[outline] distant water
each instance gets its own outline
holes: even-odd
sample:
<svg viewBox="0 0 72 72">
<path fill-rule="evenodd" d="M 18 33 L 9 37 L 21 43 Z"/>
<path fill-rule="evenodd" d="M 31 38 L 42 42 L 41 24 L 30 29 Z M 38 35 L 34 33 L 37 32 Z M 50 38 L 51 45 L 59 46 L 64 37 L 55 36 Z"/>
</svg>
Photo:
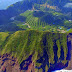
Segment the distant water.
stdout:
<svg viewBox="0 0 72 72">
<path fill-rule="evenodd" d="M 58 70 L 52 72 L 72 72 L 72 70 L 67 70 L 61 69 L 63 70 Z"/>
<path fill-rule="evenodd" d="M 67 29 L 67 31 L 71 30 L 69 29 L 71 28 Z"/>
<path fill-rule="evenodd" d="M 19 1 L 23 1 L 21 0 L 0 0 L 0 10 L 5 9 L 12 4 L 13 4 Z"/>
</svg>

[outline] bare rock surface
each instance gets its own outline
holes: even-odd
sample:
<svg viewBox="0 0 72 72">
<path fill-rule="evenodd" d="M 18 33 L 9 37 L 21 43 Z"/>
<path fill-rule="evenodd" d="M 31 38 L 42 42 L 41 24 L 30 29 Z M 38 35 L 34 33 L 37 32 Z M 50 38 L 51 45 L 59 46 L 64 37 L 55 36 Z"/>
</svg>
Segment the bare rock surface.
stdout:
<svg viewBox="0 0 72 72">
<path fill-rule="evenodd" d="M 11 54 L 5 54 L 1 56 L 0 57 L 0 72 L 20 72 L 20 68 L 16 58 L 14 58 L 11 56 L 9 55 Z"/>
<path fill-rule="evenodd" d="M 20 64 L 23 66 L 20 66 L 17 60 L 18 59 L 13 57 L 9 54 L 2 54 L 4 55 L 0 56 L 0 72 L 35 72 L 34 68 L 35 69 L 34 63 L 32 61 L 32 56 L 30 59 L 30 56 L 27 60 L 23 60 L 25 61 Z M 21 69 L 21 67 L 22 67 L 22 68 Z"/>
</svg>

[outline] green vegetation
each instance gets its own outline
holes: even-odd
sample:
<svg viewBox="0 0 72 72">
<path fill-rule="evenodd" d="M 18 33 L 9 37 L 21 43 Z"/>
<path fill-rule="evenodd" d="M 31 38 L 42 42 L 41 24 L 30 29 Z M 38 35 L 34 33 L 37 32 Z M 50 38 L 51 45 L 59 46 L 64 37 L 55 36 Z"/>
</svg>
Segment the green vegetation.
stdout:
<svg viewBox="0 0 72 72">
<path fill-rule="evenodd" d="M 12 31 L 14 32 L 20 30 L 24 30 L 33 29 L 41 31 L 45 31 L 56 32 L 62 32 L 62 33 L 68 29 L 68 28 L 72 28 L 72 21 L 68 21 L 71 20 L 72 20 L 72 12 L 68 12 L 71 10 L 65 11 L 68 10 L 63 8 L 65 7 L 63 7 L 65 4 L 70 2 L 70 0 L 66 0 L 62 1 L 63 0 L 58 1 L 54 0 L 55 1 L 49 0 L 34 0 L 36 1 L 32 0 L 34 1 L 30 0 L 24 0 L 20 2 L 18 2 L 8 7 L 6 10 L 0 11 L 0 32 L 8 32 L 6 31 L 12 32 Z M 58 30 L 60 28 L 58 28 L 59 26 L 64 28 L 61 29 L 64 31 Z M 23 24 L 26 23 L 25 25 Z"/>
<path fill-rule="evenodd" d="M 0 44 L 1 46 L 4 41 L 5 41 L 9 34 L 4 32 L 0 32 Z"/>
<path fill-rule="evenodd" d="M 28 58 L 31 54 L 32 56 L 32 60 L 35 64 L 38 68 L 39 67 L 44 64 L 45 60 L 47 60 L 46 62 L 50 63 L 49 64 L 48 66 L 46 63 L 45 68 L 47 71 L 50 66 L 50 64 L 52 64 L 56 63 L 60 61 L 64 63 L 66 63 L 67 51 L 68 53 L 67 46 L 67 33 L 72 33 L 72 11 L 71 13 L 69 12 L 65 13 L 64 9 L 63 11 L 62 9 L 66 2 L 67 3 L 71 1 L 72 0 L 59 0 L 61 1 L 53 0 L 54 1 L 50 0 L 24 0 L 20 2 L 18 2 L 8 7 L 7 10 L 0 11 L 0 54 L 3 54 L 8 53 L 15 57 L 17 57 L 19 64 L 24 60 Z M 40 67 L 39 71 L 42 72 L 42 70 Z M 42 62 L 39 61 L 41 58 Z"/>
<path fill-rule="evenodd" d="M 40 58 L 40 56 L 43 56 L 43 51 L 46 50 L 49 58 L 49 63 L 53 63 L 52 64 L 56 61 L 54 61 L 54 54 L 55 56 L 54 51 L 55 42 L 53 41 L 56 41 L 57 48 L 56 46 L 57 50 L 58 49 L 57 53 L 58 51 L 57 55 L 59 60 L 61 53 L 61 46 L 63 49 L 64 53 L 64 57 L 66 60 L 67 50 L 67 46 L 66 45 L 67 41 L 67 37 L 66 39 L 67 35 L 68 34 L 57 33 L 53 33 L 40 31 L 34 30 L 27 30 L 25 31 L 18 31 L 16 32 L 10 36 L 8 38 L 6 41 L 6 43 L 3 47 L 0 52 L 1 52 L 1 54 L 9 53 L 10 54 L 13 56 L 18 58 L 19 63 L 20 63 L 31 55 L 33 55 L 33 61 L 36 62 L 36 60 Z M 39 64 L 38 62 L 37 66 Z M 6 37 L 8 36 L 7 34 Z"/>
<path fill-rule="evenodd" d="M 70 30 L 66 32 L 68 33 L 72 33 L 72 29 L 69 29 Z"/>
<path fill-rule="evenodd" d="M 68 28 L 72 28 L 72 21 L 66 20 L 64 21 L 64 25 Z"/>
<path fill-rule="evenodd" d="M 62 32 L 61 30 L 63 30 L 66 31 L 67 28 L 68 28 L 65 21 L 66 21 L 66 16 L 61 13 L 52 11 L 51 12 L 49 11 L 49 12 L 43 12 L 43 11 L 32 11 L 32 10 L 27 10 L 26 12 L 22 13 L 19 16 L 15 17 L 15 20 L 13 21 L 14 24 L 20 28 L 22 29 L 25 29 L 28 30 L 28 29 L 35 29 L 35 30 L 39 30 L 39 31 L 50 31 L 50 32 L 58 32 L 58 29 L 60 29 L 59 32 Z M 27 25 L 29 26 L 27 27 Z M 69 24 L 68 25 L 69 25 Z M 70 27 L 70 26 L 69 27 Z M 60 28 L 61 28 L 61 29 Z"/>
<path fill-rule="evenodd" d="M 0 32 L 0 53 L 1 55 L 1 51 L 3 47 L 4 46 L 7 39 L 9 35 L 9 34 L 4 32 Z"/>
</svg>

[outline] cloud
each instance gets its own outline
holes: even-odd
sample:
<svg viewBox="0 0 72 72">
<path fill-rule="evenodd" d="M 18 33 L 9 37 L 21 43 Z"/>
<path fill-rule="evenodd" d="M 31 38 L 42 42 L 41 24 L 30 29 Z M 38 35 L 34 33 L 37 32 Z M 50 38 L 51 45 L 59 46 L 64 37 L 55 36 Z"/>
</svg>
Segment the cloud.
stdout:
<svg viewBox="0 0 72 72">
<path fill-rule="evenodd" d="M 72 3 L 68 3 L 63 7 L 72 8 Z"/>
</svg>

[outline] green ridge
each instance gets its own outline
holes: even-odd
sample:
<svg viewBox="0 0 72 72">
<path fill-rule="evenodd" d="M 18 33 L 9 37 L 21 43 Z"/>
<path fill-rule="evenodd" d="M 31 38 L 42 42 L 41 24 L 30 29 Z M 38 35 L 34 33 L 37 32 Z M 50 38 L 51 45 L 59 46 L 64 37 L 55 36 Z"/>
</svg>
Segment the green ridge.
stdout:
<svg viewBox="0 0 72 72">
<path fill-rule="evenodd" d="M 47 32 L 40 31 L 34 30 L 27 30 L 25 31 L 18 31 L 13 34 L 10 36 L 9 36 L 5 45 L 1 51 L 1 54 L 9 53 L 10 54 L 13 56 L 18 58 L 19 63 L 20 63 L 24 60 L 26 59 L 31 55 L 33 55 L 33 61 L 36 62 L 36 60 L 40 58 L 41 55 L 42 57 L 44 49 L 46 50 L 49 58 L 49 63 L 53 63 L 52 64 L 55 62 L 54 59 L 54 53 L 53 48 L 55 44 L 54 45 L 55 42 L 54 41 L 56 40 L 57 47 L 58 49 L 57 55 L 59 60 L 61 54 L 60 50 L 61 52 L 61 46 L 63 48 L 64 54 L 64 59 L 65 57 L 64 61 L 65 60 L 67 56 L 66 57 L 67 53 L 67 44 L 66 46 L 67 40 L 67 34 L 59 33 L 52 33 L 47 31 Z"/>
</svg>

